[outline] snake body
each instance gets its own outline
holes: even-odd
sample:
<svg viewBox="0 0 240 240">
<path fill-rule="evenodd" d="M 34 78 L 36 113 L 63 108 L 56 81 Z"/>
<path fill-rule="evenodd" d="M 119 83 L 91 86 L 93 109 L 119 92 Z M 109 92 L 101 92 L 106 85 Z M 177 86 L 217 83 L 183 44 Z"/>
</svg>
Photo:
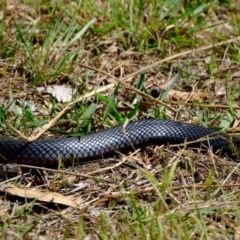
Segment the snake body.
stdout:
<svg viewBox="0 0 240 240">
<path fill-rule="evenodd" d="M 124 152 L 151 144 L 178 144 L 195 141 L 205 136 L 205 140 L 190 145 L 196 147 L 204 146 L 208 148 L 211 147 L 214 152 L 221 150 L 221 153 L 232 155 L 234 149 L 240 151 L 240 138 L 234 138 L 230 139 L 226 134 L 218 133 L 211 129 L 176 121 L 150 119 L 148 120 L 141 120 L 130 122 L 125 126 L 121 125 L 103 130 L 80 137 L 74 137 L 55 139 L 42 139 L 31 142 L 22 140 L 6 139 L 0 139 L 0 162 L 15 162 L 15 163 L 50 167 L 57 166 L 60 160 L 66 165 L 75 164 L 95 159 L 101 159 L 110 155 L 114 155 L 116 150 Z"/>
</svg>

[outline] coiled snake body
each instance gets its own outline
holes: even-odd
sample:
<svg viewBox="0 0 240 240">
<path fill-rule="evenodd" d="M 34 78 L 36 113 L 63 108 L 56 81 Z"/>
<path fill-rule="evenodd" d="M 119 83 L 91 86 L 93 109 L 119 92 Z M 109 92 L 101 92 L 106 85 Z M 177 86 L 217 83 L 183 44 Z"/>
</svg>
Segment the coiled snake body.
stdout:
<svg viewBox="0 0 240 240">
<path fill-rule="evenodd" d="M 190 145 L 196 147 L 204 146 L 212 148 L 215 153 L 219 149 L 223 154 L 232 155 L 234 149 L 240 151 L 240 138 L 234 138 L 230 139 L 227 135 L 220 133 L 213 137 L 214 130 L 181 122 L 166 120 L 159 120 L 151 119 L 149 120 L 142 120 L 131 122 L 125 126 L 120 125 L 81 137 L 75 137 L 55 139 L 39 140 L 28 142 L 22 140 L 0 139 L 0 162 L 11 162 L 39 166 L 46 166 L 51 167 L 56 166 L 60 160 L 66 165 L 82 162 L 94 159 L 100 159 L 107 156 L 113 155 L 116 150 L 124 152 L 151 144 L 177 144 L 194 141 L 204 137 L 207 137 L 203 141 Z"/>
</svg>

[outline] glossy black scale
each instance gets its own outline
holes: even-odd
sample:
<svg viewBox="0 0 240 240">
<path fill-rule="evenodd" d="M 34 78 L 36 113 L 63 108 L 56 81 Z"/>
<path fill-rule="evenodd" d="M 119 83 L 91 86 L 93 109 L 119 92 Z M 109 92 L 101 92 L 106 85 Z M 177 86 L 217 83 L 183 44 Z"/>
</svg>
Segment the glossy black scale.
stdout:
<svg viewBox="0 0 240 240">
<path fill-rule="evenodd" d="M 240 150 L 240 138 L 234 138 L 229 140 L 227 135 L 222 134 L 218 134 L 214 138 L 213 134 L 216 133 L 211 129 L 180 122 L 168 120 L 161 120 L 151 119 L 149 120 L 142 120 L 131 122 L 125 127 L 121 125 L 94 133 L 81 137 L 64 138 L 58 139 L 39 140 L 32 142 L 28 142 L 21 140 L 16 140 L 0 139 L 0 162 L 13 162 L 38 166 L 57 166 L 59 160 L 67 165 L 105 157 L 115 154 L 115 149 L 124 152 L 137 148 L 146 146 L 148 144 L 178 144 L 196 140 L 208 136 L 208 140 L 191 145 L 199 148 L 201 144 L 212 148 L 215 153 L 218 150 L 225 154 L 232 155 L 232 143 L 234 143 L 234 147 Z"/>
</svg>

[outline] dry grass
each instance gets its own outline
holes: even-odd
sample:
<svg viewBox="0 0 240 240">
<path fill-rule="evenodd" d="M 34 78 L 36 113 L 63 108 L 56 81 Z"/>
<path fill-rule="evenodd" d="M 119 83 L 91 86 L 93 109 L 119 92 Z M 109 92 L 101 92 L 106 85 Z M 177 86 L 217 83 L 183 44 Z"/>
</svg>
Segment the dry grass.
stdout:
<svg viewBox="0 0 240 240">
<path fill-rule="evenodd" d="M 44 3 L 9 1 L 0 3 L 0 39 L 2 46 L 0 50 L 0 77 L 2 86 L 0 90 L 0 118 L 2 135 L 6 137 L 46 137 L 83 134 L 124 122 L 126 118 L 136 119 L 153 117 L 174 119 L 193 123 L 204 126 L 225 129 L 232 128 L 232 132 L 238 131 L 240 115 L 239 104 L 240 100 L 239 47 L 240 22 L 238 1 L 194 1 L 172 7 L 169 1 L 110 1 L 48 1 Z M 2 195 L 0 217 L 2 228 L 2 237 L 13 239 L 164 239 L 239 239 L 239 163 L 212 154 L 210 150 L 207 154 L 185 149 L 173 150 L 168 147 L 150 146 L 144 151 L 84 164 L 73 168 L 62 167 L 57 170 L 33 168 L 29 171 L 6 181 L 26 190 L 47 191 L 60 194 L 74 201 L 75 207 L 18 197 L 17 191 L 11 195 L 4 189 L 6 178 L 1 183 Z M 36 89 L 40 86 L 48 86 L 53 84 L 71 86 L 74 92 L 72 102 L 68 104 L 59 102 L 49 94 Z"/>
</svg>

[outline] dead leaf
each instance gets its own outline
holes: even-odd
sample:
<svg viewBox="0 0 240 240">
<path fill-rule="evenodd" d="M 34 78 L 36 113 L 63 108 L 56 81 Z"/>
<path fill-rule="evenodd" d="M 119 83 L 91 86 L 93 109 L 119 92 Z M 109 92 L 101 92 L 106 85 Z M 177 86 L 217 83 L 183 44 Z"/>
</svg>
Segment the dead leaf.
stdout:
<svg viewBox="0 0 240 240">
<path fill-rule="evenodd" d="M 109 53 L 114 53 L 118 51 L 117 43 L 115 42 L 113 42 L 111 46 L 107 48 L 104 52 Z"/>
<path fill-rule="evenodd" d="M 240 71 L 236 72 L 231 75 L 231 79 L 240 77 Z"/>
<path fill-rule="evenodd" d="M 47 88 L 39 87 L 37 89 L 38 92 L 42 92 L 40 91 L 46 92 L 50 94 L 57 99 L 58 102 L 71 102 L 72 100 L 73 94 L 74 92 L 71 86 L 63 85 L 53 85 L 49 86 Z"/>
<path fill-rule="evenodd" d="M 205 80 L 202 85 L 202 88 L 205 88 L 215 83 L 215 80 L 211 79 L 207 79 L 209 80 Z"/>
<path fill-rule="evenodd" d="M 234 240 L 240 240 L 240 227 L 234 227 Z"/>
<path fill-rule="evenodd" d="M 72 207 L 77 207 L 77 205 L 69 196 L 65 196 L 61 194 L 54 192 L 44 191 L 25 189 L 18 187 L 15 186 L 11 184 L 1 184 L 0 187 L 0 191 L 16 196 L 24 198 L 34 199 L 45 202 L 60 204 Z"/>
<path fill-rule="evenodd" d="M 198 100 L 196 101 L 201 101 L 205 98 L 205 94 L 203 92 L 199 91 L 190 93 L 191 92 L 180 91 L 174 90 L 170 90 L 168 94 L 168 98 L 171 100 L 178 101 L 186 101 L 186 100 L 191 101 Z"/>
<path fill-rule="evenodd" d="M 226 94 L 226 89 L 224 85 L 223 87 L 221 87 L 215 90 L 215 94 L 217 97 L 221 96 L 225 96 Z"/>
</svg>

